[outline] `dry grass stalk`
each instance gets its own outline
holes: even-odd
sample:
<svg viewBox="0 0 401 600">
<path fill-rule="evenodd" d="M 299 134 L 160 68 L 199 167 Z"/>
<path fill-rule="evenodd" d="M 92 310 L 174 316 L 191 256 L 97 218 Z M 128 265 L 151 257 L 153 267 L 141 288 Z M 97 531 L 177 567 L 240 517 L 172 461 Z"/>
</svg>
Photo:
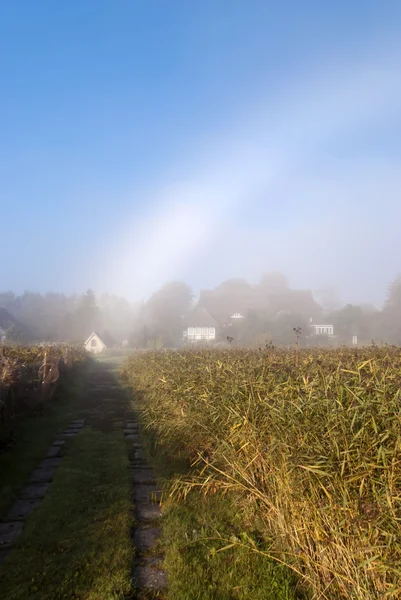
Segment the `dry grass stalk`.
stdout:
<svg viewBox="0 0 401 600">
<path fill-rule="evenodd" d="M 284 350 L 264 351 L 231 350 L 146 353 L 134 356 L 127 365 L 125 375 L 137 391 L 145 424 L 154 430 L 160 442 L 171 452 L 186 456 L 193 462 L 188 477 L 177 479 L 171 491 L 181 496 L 200 488 L 205 493 L 235 493 L 245 514 L 257 511 L 266 524 L 265 535 L 274 541 L 275 556 L 303 576 L 317 598 L 366 600 L 401 597 L 401 469 L 400 348 L 370 348 L 359 350 L 299 350 L 298 365 L 294 365 L 293 352 Z"/>
</svg>

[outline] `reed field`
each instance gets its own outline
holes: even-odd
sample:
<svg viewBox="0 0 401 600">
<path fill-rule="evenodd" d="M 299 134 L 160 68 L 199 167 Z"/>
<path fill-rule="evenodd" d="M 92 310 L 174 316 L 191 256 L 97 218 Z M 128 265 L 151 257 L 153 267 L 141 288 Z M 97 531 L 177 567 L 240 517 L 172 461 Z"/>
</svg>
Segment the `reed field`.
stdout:
<svg viewBox="0 0 401 600">
<path fill-rule="evenodd" d="M 52 399 L 63 374 L 71 369 L 73 365 L 84 360 L 86 356 L 85 350 L 78 347 L 59 344 L 46 346 L 39 345 L 33 346 L 14 345 L 10 346 L 0 345 L 0 452 L 7 446 L 13 426 L 20 416 L 32 414 L 43 411 L 44 402 Z"/>
<path fill-rule="evenodd" d="M 46 354 L 48 362 L 52 362 L 58 364 L 63 363 L 66 367 L 70 367 L 75 362 L 85 359 L 85 352 L 82 348 L 68 345 L 52 345 L 46 346 L 40 345 L 26 346 L 14 344 L 16 345 L 0 345 L 0 389 L 12 386 L 24 377 L 25 372 L 28 376 L 24 379 L 33 378 L 38 378 L 37 371 L 42 363 Z"/>
<path fill-rule="evenodd" d="M 244 349 L 169 351 L 137 353 L 126 362 L 123 374 L 133 390 L 142 421 L 164 452 L 188 461 L 187 473 L 172 478 L 168 484 L 169 493 L 184 504 L 187 494 L 219 494 L 233 496 L 244 524 L 243 535 L 227 538 L 227 547 L 237 544 L 285 564 L 296 574 L 310 598 L 370 600 L 401 597 L 401 349 L 397 347 L 372 347 L 356 349 L 298 350 L 288 349 L 249 350 Z M 247 536 L 247 522 L 261 522 L 262 546 Z M 265 549 L 267 539 L 270 544 L 268 553 Z"/>
</svg>

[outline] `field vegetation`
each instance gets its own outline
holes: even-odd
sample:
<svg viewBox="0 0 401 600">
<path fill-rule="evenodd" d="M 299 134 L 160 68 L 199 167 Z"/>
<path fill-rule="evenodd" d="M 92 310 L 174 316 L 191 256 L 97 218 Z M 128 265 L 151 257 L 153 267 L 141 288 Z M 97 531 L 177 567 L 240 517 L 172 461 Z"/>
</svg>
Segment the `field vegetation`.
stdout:
<svg viewBox="0 0 401 600">
<path fill-rule="evenodd" d="M 125 365 L 124 376 L 135 391 L 135 401 L 148 434 L 162 454 L 187 465 L 181 471 L 172 469 L 167 486 L 170 496 L 184 508 L 192 498 L 229 498 L 235 503 L 237 516 L 242 524 L 242 532 L 226 535 L 223 530 L 216 531 L 214 549 L 230 551 L 234 547 L 266 559 L 266 569 L 273 559 L 292 570 L 307 596 L 313 598 L 366 600 L 401 597 L 401 351 L 398 347 L 371 347 L 360 349 L 317 350 L 246 350 L 240 349 L 136 353 Z"/>
<path fill-rule="evenodd" d="M 55 345 L 37 345 L 27 346 L 15 344 L 13 345 L 0 345 L 0 389 L 4 391 L 5 389 L 13 386 L 23 379 L 27 380 L 39 380 L 39 376 L 37 372 L 46 355 L 48 363 L 62 364 L 67 368 L 71 367 L 74 362 L 83 360 L 86 355 L 85 351 L 80 347 L 63 344 Z"/>
<path fill-rule="evenodd" d="M 12 423 L 22 415 L 43 410 L 43 403 L 53 397 L 63 375 L 72 369 L 73 365 L 84 361 L 86 357 L 85 351 L 78 347 L 59 344 L 46 346 L 39 345 L 33 346 L 12 345 L 8 346 L 4 345 L 0 346 L 0 447 L 6 442 Z"/>
<path fill-rule="evenodd" d="M 11 450 L 0 454 L 0 519 L 5 515 L 12 501 L 26 483 L 32 470 L 42 461 L 51 443 L 73 419 L 86 418 L 86 425 L 79 435 L 67 439 L 60 452 L 63 459 L 42 502 L 28 517 L 22 534 L 11 552 L 0 566 L 0 598 L 6 600 L 114 600 L 131 597 L 133 556 L 131 530 L 133 522 L 130 474 L 126 441 L 120 428 L 113 428 L 109 412 L 112 398 L 113 409 L 122 420 L 129 405 L 129 398 L 121 390 L 104 392 L 104 381 L 112 385 L 118 382 L 107 368 L 94 361 L 88 361 L 61 378 L 57 401 L 46 404 L 44 414 L 34 419 L 23 419 L 18 425 L 15 445 Z"/>
<path fill-rule="evenodd" d="M 0 518 L 5 514 L 18 491 L 25 482 L 35 466 L 44 456 L 57 431 L 66 426 L 79 410 L 79 399 L 84 382 L 84 374 L 87 365 L 85 353 L 79 348 L 71 348 L 67 346 L 51 346 L 47 347 L 37 346 L 28 347 L 16 346 L 1 346 L 0 366 Z M 55 382 L 43 385 L 43 377 L 46 378 L 52 365 L 57 365 L 59 377 Z M 45 372 L 39 369 L 43 363 L 45 352 L 47 357 L 47 368 Z M 47 387 L 45 395 L 40 387 Z"/>
</svg>

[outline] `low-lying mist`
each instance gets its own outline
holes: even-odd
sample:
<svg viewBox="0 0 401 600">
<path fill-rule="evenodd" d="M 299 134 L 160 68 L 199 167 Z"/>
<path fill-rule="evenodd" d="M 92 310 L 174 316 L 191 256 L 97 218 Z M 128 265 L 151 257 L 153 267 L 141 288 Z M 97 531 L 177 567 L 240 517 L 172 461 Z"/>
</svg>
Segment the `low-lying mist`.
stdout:
<svg viewBox="0 0 401 600">
<path fill-rule="evenodd" d="M 293 344 L 295 339 L 309 345 L 324 345 L 386 343 L 401 344 L 401 276 L 395 278 L 388 288 L 386 300 L 382 307 L 376 307 L 368 301 L 357 304 L 343 301 L 334 287 L 328 287 L 313 293 L 310 289 L 294 287 L 283 273 L 276 271 L 263 274 L 256 284 L 240 278 L 225 280 L 213 288 L 201 290 L 196 296 L 188 283 L 176 280 L 166 283 L 141 302 L 132 303 L 123 298 L 109 294 L 96 295 L 93 291 L 69 296 L 59 293 L 42 294 L 29 292 L 19 295 L 9 292 L 0 293 L 0 340 L 6 343 L 55 342 L 67 341 L 82 345 L 94 330 L 98 332 L 108 348 L 170 348 L 181 347 L 190 341 L 257 346 L 268 344 L 283 345 Z"/>
</svg>

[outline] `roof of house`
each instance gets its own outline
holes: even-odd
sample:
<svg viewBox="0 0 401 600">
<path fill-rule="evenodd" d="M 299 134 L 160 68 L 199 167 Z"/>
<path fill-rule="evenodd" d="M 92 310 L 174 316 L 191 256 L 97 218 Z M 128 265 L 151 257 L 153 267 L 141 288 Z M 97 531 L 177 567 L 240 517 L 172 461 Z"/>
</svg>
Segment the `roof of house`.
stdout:
<svg viewBox="0 0 401 600">
<path fill-rule="evenodd" d="M 262 310 L 265 304 L 263 300 L 254 288 L 244 290 L 239 294 L 216 293 L 214 290 L 210 291 L 202 291 L 200 295 L 199 304 L 203 306 L 210 314 L 214 316 L 216 320 L 222 324 L 230 322 L 232 315 L 236 313 L 246 316 L 251 310 Z"/>
<path fill-rule="evenodd" d="M 100 334 L 98 332 L 94 331 L 93 331 L 84 343 L 84 347 L 85 346 L 92 340 L 92 338 L 96 336 L 106 347 L 107 345 Z"/>
<path fill-rule="evenodd" d="M 319 304 L 314 300 L 312 292 L 309 290 L 287 290 L 284 292 L 276 293 L 269 296 L 269 310 L 274 313 L 285 310 L 297 313 L 307 318 L 313 317 L 314 319 L 320 317 L 322 310 Z"/>
<path fill-rule="evenodd" d="M 197 306 L 184 317 L 184 327 L 215 327 L 219 325 L 219 321 L 203 306 L 198 304 Z"/>
<path fill-rule="evenodd" d="M 93 331 L 87 339 L 84 344 L 85 347 L 90 341 L 91 341 L 94 336 L 97 336 L 104 345 L 108 348 L 112 347 L 116 343 L 112 336 L 107 332 L 104 332 L 101 336 L 97 331 Z"/>
<path fill-rule="evenodd" d="M 12 331 L 12 337 L 18 339 L 22 341 L 30 341 L 33 337 L 28 327 L 27 327 L 21 322 L 12 315 L 8 310 L 3 307 L 0 307 L 0 328 L 6 336 L 8 331 Z"/>
<path fill-rule="evenodd" d="M 222 324 L 226 324 L 232 321 L 232 315 L 238 313 L 245 317 L 251 312 L 267 312 L 273 316 L 284 310 L 300 314 L 306 318 L 312 318 L 317 319 L 321 314 L 321 307 L 314 299 L 311 290 L 298 290 L 286 289 L 279 291 L 266 294 L 256 287 L 248 286 L 248 288 L 244 287 L 236 292 L 231 293 L 223 290 L 206 290 L 201 292 L 198 305 L 203 307 L 215 320 Z"/>
</svg>

